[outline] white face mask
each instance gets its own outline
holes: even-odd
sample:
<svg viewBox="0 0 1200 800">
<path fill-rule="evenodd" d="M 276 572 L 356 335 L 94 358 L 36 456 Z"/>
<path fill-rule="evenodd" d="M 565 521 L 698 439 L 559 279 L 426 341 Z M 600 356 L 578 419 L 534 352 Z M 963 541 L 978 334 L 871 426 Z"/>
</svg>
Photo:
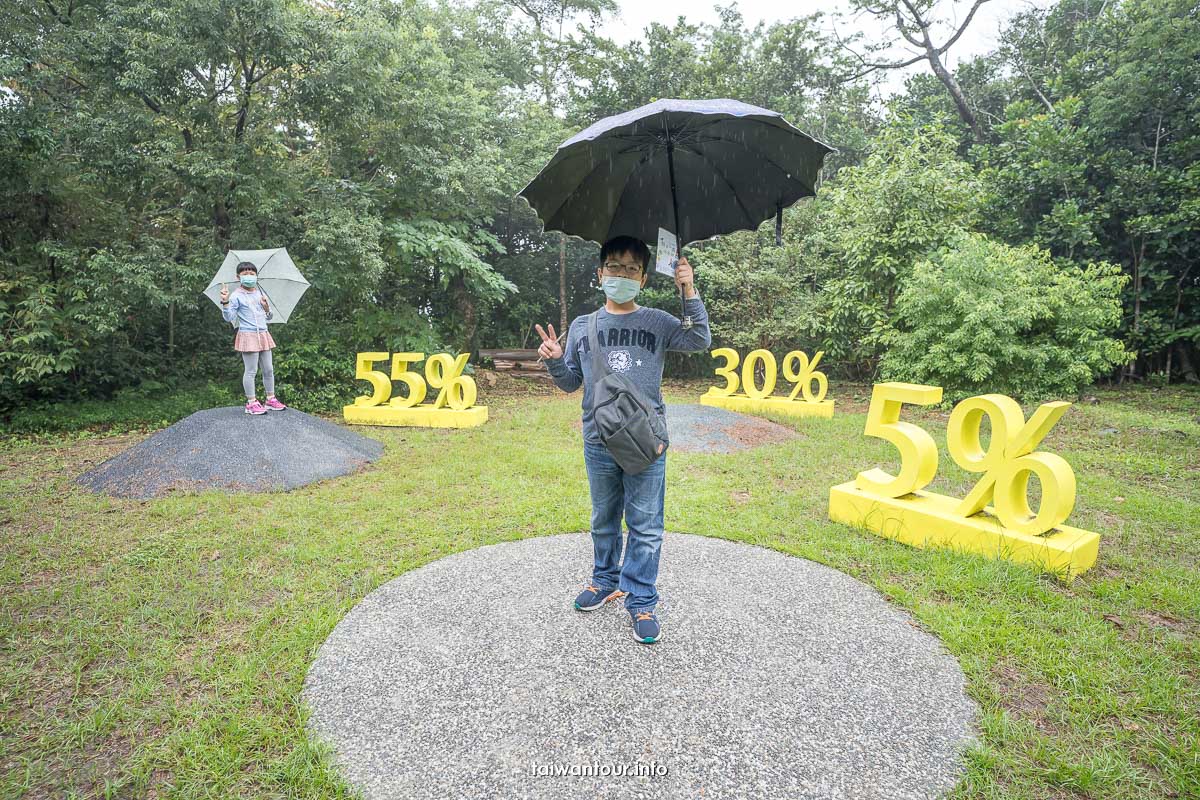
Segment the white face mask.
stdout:
<svg viewBox="0 0 1200 800">
<path fill-rule="evenodd" d="M 641 290 L 641 283 L 636 280 L 613 276 L 607 276 L 602 278 L 602 287 L 607 297 L 615 303 L 622 304 L 633 300 Z"/>
</svg>

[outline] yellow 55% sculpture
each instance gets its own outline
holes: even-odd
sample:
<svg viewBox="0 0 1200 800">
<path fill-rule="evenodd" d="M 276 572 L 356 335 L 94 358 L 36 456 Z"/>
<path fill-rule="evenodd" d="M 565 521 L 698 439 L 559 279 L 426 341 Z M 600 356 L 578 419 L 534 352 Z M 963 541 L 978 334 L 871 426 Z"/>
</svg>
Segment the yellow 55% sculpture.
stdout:
<svg viewBox="0 0 1200 800">
<path fill-rule="evenodd" d="M 716 368 L 715 374 L 726 379 L 726 386 L 710 388 L 700 399 L 701 404 L 737 411 L 754 412 L 773 411 L 796 416 L 833 417 L 834 401 L 824 399 L 828 389 L 827 377 L 816 369 L 824 352 L 819 350 L 810 361 L 808 355 L 799 350 L 790 352 L 783 358 L 782 369 L 784 380 L 795 385 L 787 397 L 772 396 L 776 387 L 778 366 L 774 356 L 768 349 L 757 349 L 750 352 L 742 363 L 740 383 L 744 393 L 738 394 L 739 376 L 736 370 L 740 355 L 732 348 L 718 348 L 711 352 L 712 357 L 726 359 L 726 364 Z M 760 387 L 756 382 L 756 372 L 760 364 L 763 370 L 763 381 Z M 797 394 L 802 396 L 803 400 L 797 400 Z"/>
<path fill-rule="evenodd" d="M 453 427 L 471 427 L 481 425 L 488 419 L 487 406 L 474 406 L 477 396 L 477 386 L 472 378 L 462 374 L 470 354 L 463 353 L 456 357 L 446 353 L 430 355 L 416 352 L 363 352 L 356 355 L 356 378 L 370 382 L 373 388 L 372 395 L 355 397 L 354 403 L 343 407 L 344 418 L 347 423 L 398 426 Z M 406 395 L 392 397 L 392 381 L 398 381 L 407 387 Z M 391 358 L 390 375 L 372 368 L 375 362 L 387 360 Z M 424 375 L 409 370 L 407 366 L 425 359 Z M 431 404 L 423 404 L 429 387 L 440 390 Z"/>
<path fill-rule="evenodd" d="M 922 490 L 933 480 L 938 468 L 938 450 L 932 437 L 922 428 L 899 419 L 903 404 L 932 405 L 942 401 L 942 387 L 902 383 L 875 384 L 864 433 L 894 443 L 902 458 L 899 474 L 892 475 L 877 468 L 858 473 L 855 480 L 831 488 L 829 518 L 918 547 L 947 547 L 1030 564 L 1071 577 L 1089 569 L 1097 559 L 1099 535 L 1062 524 L 1074 508 L 1077 481 L 1069 464 L 1057 454 L 1033 451 L 1071 404 L 1064 402 L 1043 403 L 1027 421 L 1014 399 L 997 393 L 964 399 L 952 410 L 947 427 L 947 450 L 961 468 L 983 475 L 966 497 L 960 500 Z M 1030 475 L 1036 475 L 1041 486 L 1041 503 L 1036 513 L 1030 508 L 1028 496 Z M 986 415 L 992 431 L 987 449 L 980 444 L 981 422 Z"/>
</svg>

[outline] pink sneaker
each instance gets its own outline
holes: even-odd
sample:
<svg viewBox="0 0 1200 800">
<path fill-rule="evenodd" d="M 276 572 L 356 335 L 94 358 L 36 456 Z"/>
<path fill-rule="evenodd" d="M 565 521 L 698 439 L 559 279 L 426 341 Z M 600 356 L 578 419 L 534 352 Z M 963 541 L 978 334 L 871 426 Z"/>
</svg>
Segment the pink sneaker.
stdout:
<svg viewBox="0 0 1200 800">
<path fill-rule="evenodd" d="M 255 415 L 259 415 L 267 413 L 267 411 L 257 399 L 247 402 L 245 409 L 245 413 Z"/>
<path fill-rule="evenodd" d="M 265 400 L 265 407 L 272 410 L 285 410 L 287 406 L 274 397 L 270 397 Z"/>
</svg>

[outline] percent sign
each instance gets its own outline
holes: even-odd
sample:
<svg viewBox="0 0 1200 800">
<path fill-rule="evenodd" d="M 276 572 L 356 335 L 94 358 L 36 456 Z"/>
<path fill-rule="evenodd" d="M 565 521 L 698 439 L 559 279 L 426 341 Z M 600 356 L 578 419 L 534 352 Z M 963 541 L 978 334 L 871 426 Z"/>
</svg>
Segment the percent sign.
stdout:
<svg viewBox="0 0 1200 800">
<path fill-rule="evenodd" d="M 1065 402 L 1045 403 L 1026 421 L 1017 401 L 1004 395 L 992 394 L 969 398 L 956 405 L 947 424 L 947 447 L 954 461 L 965 470 L 985 474 L 954 511 L 963 517 L 973 516 L 991 501 L 1003 527 L 1025 534 L 1040 535 L 1064 522 L 1073 510 L 1076 492 L 1075 475 L 1067 462 L 1055 454 L 1033 451 L 1071 405 Z M 901 453 L 901 473 L 895 477 L 877 468 L 858 473 L 855 484 L 859 489 L 894 498 L 920 490 L 930 483 L 937 472 L 937 448 L 930 434 L 914 424 L 898 421 L 902 404 L 932 405 L 941 401 L 942 388 L 912 384 L 892 383 L 875 386 L 864 433 L 891 441 Z M 1028 502 L 1029 476 L 1037 475 L 1043 489 L 1039 513 L 1033 514 Z M 989 446 L 984 450 L 979 439 L 984 415 L 992 425 Z"/>
<path fill-rule="evenodd" d="M 1063 523 L 1073 510 L 1076 494 L 1076 480 L 1070 465 L 1057 454 L 1033 451 L 1072 404 L 1060 401 L 1042 404 L 1027 421 L 1016 401 L 1004 395 L 990 394 L 970 398 L 957 404 L 948 420 L 947 445 L 952 458 L 964 470 L 985 474 L 958 506 L 957 512 L 963 516 L 975 515 L 992 500 L 998 518 L 1005 527 L 1026 534 L 1041 534 Z M 1034 515 L 1028 503 L 1029 477 L 1036 474 L 1042 487 L 1040 510 Z M 985 450 L 980 443 L 981 422 L 986 414 L 992 430 L 989 445 Z"/>
<path fill-rule="evenodd" d="M 786 381 L 795 384 L 788 400 L 793 400 L 800 391 L 807 402 L 820 402 L 826 395 L 828 388 L 826 375 L 814 369 L 823 357 L 823 351 L 818 351 L 811 361 L 803 351 L 792 351 L 783 358 L 782 371 Z M 756 399 L 766 398 L 773 393 L 776 384 L 777 366 L 774 355 L 768 349 L 757 349 L 748 353 L 742 365 L 740 384 L 746 395 Z M 728 363 L 715 369 L 716 374 L 726 379 L 725 387 L 714 387 L 709 391 L 716 396 L 732 396 L 739 388 L 739 377 L 736 371 L 740 355 L 732 348 L 717 348 L 712 351 L 712 356 L 725 358 Z M 763 379 L 761 388 L 756 384 L 755 374 L 760 362 L 763 368 Z M 816 394 L 811 391 L 814 380 L 819 388 Z"/>
<path fill-rule="evenodd" d="M 794 351 L 787 354 L 783 361 L 782 370 L 785 380 L 795 385 L 789 396 L 789 400 L 794 400 L 798 392 L 802 392 L 804 400 L 808 402 L 822 402 L 828 390 L 828 383 L 825 374 L 815 369 L 823 357 L 823 351 L 816 352 L 811 361 L 803 351 Z M 812 384 L 815 380 L 819 389 L 815 395 L 812 391 Z"/>
</svg>

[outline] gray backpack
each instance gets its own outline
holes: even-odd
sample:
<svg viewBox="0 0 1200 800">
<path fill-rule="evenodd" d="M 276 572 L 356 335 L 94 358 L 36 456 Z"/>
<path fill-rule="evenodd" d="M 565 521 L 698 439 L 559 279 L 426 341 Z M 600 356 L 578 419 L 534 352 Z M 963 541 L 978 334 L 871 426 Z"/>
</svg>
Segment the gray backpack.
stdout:
<svg viewBox="0 0 1200 800">
<path fill-rule="evenodd" d="M 597 329 L 597 312 L 589 315 L 588 332 L 593 361 L 593 415 L 598 436 L 625 473 L 636 474 L 647 468 L 664 453 L 669 445 L 665 422 L 633 381 L 625 375 L 611 372 L 601 354 Z"/>
</svg>

